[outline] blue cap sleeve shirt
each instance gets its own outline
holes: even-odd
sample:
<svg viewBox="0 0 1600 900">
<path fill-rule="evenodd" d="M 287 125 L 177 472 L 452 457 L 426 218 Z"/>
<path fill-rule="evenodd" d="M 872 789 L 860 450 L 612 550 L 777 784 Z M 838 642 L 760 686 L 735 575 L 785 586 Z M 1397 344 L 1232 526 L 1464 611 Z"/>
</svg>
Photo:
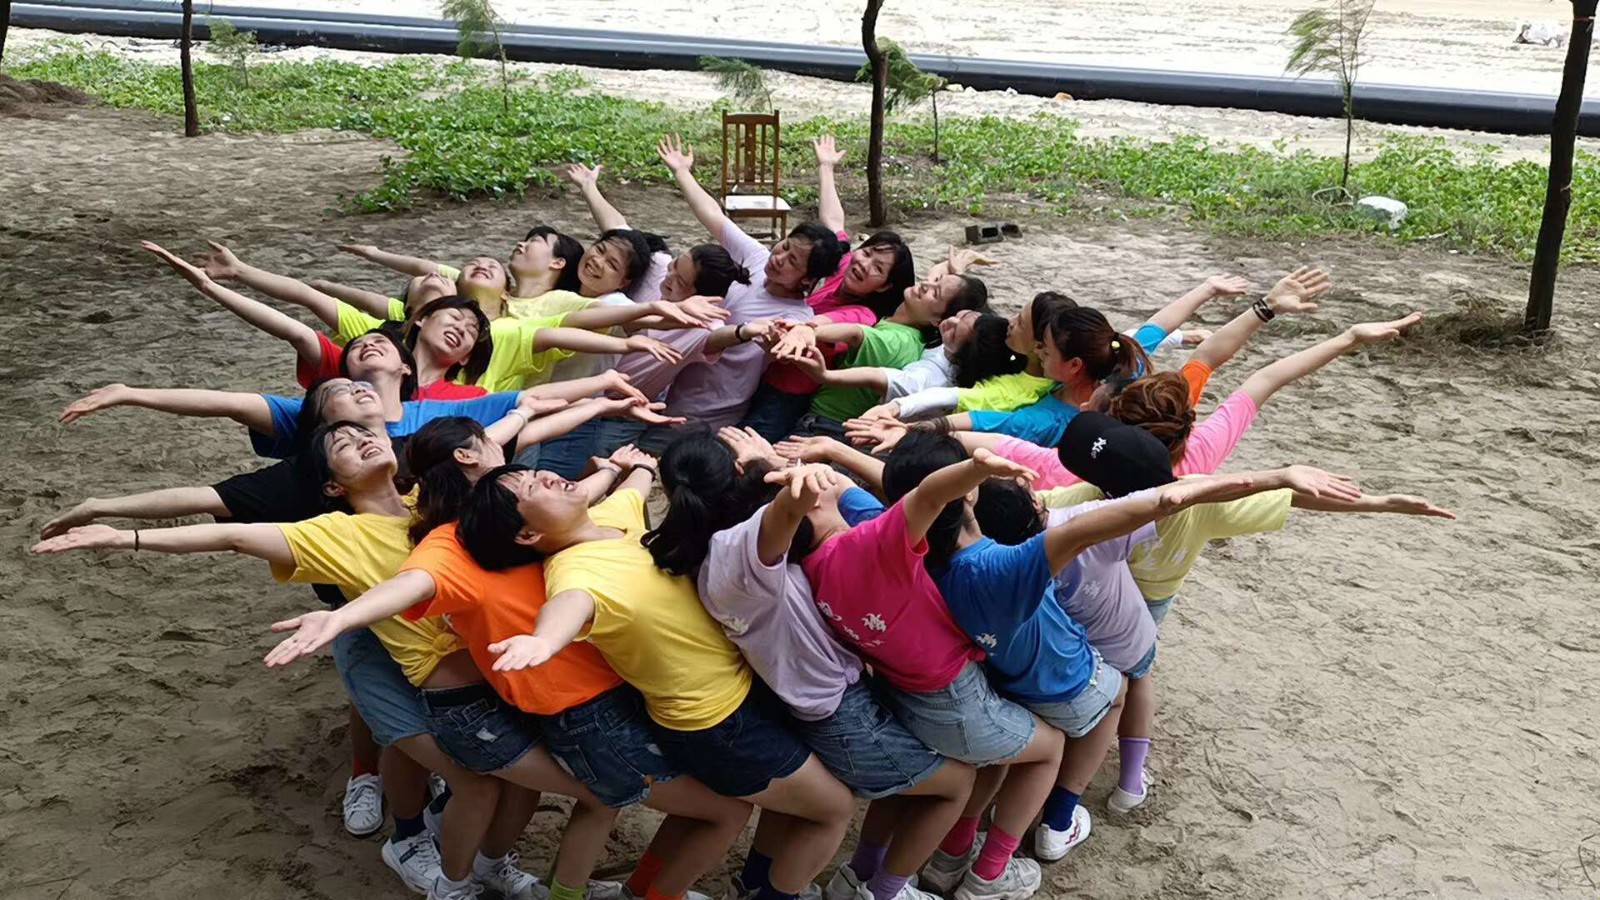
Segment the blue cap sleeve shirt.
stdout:
<svg viewBox="0 0 1600 900">
<path fill-rule="evenodd" d="M 391 438 L 407 438 L 434 419 L 452 416 L 466 417 L 485 427 L 499 421 L 517 405 L 519 392 L 508 391 L 462 400 L 423 400 L 402 402 L 402 416 L 399 421 L 386 423 L 386 430 Z M 303 403 L 302 398 L 289 398 L 273 395 L 262 395 L 268 406 L 272 419 L 273 433 L 268 435 L 252 430 L 249 434 L 253 451 L 260 456 L 272 458 L 286 458 L 297 453 L 298 419 Z"/>
<path fill-rule="evenodd" d="M 1096 666 L 1085 632 L 1054 599 L 1055 580 L 1044 549 L 1043 533 L 1017 546 L 1006 546 L 987 538 L 957 552 L 936 580 L 957 623 L 988 654 L 986 664 L 996 688 L 1024 702 L 1062 702 L 1076 697 L 1087 686 Z"/>
</svg>

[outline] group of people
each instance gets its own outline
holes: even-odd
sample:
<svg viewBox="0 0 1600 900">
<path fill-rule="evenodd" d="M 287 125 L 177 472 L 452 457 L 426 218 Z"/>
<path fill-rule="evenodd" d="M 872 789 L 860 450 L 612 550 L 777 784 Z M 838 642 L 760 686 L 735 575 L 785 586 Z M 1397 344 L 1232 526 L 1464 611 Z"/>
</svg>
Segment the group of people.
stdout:
<svg viewBox="0 0 1600 900">
<path fill-rule="evenodd" d="M 1421 317 L 1358 325 L 1253 372 L 1206 417 L 1196 412 L 1212 374 L 1276 316 L 1312 313 L 1331 282 L 1319 269 L 1295 270 L 1214 332 L 1179 330 L 1202 304 L 1250 292 L 1244 278 L 1215 276 L 1126 332 L 1061 292 L 1041 291 L 1008 317 L 993 311 L 976 252 L 954 250 L 919 274 L 909 245 L 887 230 L 851 245 L 833 177 L 843 155 L 827 137 L 818 140 L 819 215 L 766 247 L 738 228 L 694 178 L 692 150 L 669 137 L 657 149 L 710 240 L 673 256 L 664 238 L 635 228 L 598 191 L 598 168 L 569 168 L 600 230 L 592 244 L 541 225 L 504 253 L 452 266 L 360 245 L 340 248 L 409 276 L 396 297 L 263 271 L 217 243 L 197 266 L 151 243 L 144 246 L 204 296 L 293 347 L 303 396 L 107 385 L 67 407 L 62 422 L 121 405 L 237 420 L 269 465 L 210 484 L 83 501 L 46 524 L 35 553 L 96 549 L 168 553 L 234 552 L 267 560 L 273 580 L 312 584 L 323 607 L 271 625 L 285 636 L 264 662 L 284 667 L 329 646 L 349 701 L 353 768 L 344 797 L 345 827 L 363 837 L 393 824 L 380 856 L 410 890 L 436 900 L 466 900 L 486 887 L 515 900 L 671 900 L 721 863 L 757 808 L 755 837 L 730 890 L 734 899 L 1025 900 L 1040 888 L 1042 868 L 1090 837 L 1093 817 L 1080 800 L 1115 745 L 1117 766 L 1107 814 L 1127 815 L 1150 798 L 1158 629 L 1209 540 L 1282 528 L 1291 509 L 1450 516 L 1419 496 L 1363 494 L 1349 478 L 1308 467 L 1216 474 L 1276 391 L 1367 343 L 1393 339 Z M 666 814 L 626 883 L 591 880 L 619 810 L 639 802 Z M 558 849 L 542 878 L 523 870 L 514 847 L 547 791 L 574 800 Z M 215 524 L 114 529 L 98 519 L 164 519 L 210 514 Z M 825 879 L 861 799 L 869 802 L 849 859 Z M 326 333 L 225 284 L 309 309 Z M 652 527 L 645 500 L 659 481 L 667 507 Z"/>
</svg>

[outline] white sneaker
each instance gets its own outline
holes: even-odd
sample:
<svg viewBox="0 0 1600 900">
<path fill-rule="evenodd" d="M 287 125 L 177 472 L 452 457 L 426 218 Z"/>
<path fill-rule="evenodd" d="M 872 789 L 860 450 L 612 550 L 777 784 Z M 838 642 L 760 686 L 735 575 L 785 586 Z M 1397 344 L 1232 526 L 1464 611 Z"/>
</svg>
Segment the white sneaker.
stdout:
<svg viewBox="0 0 1600 900">
<path fill-rule="evenodd" d="M 507 900 L 548 900 L 550 893 L 548 887 L 541 883 L 540 879 L 519 868 L 519 855 L 512 850 L 487 874 L 474 873 L 474 880 L 483 886 L 498 892 Z"/>
<path fill-rule="evenodd" d="M 428 900 L 475 900 L 482 893 L 483 887 L 470 879 L 461 887 L 450 889 L 442 887 L 443 878 L 435 882 L 427 895 Z"/>
<path fill-rule="evenodd" d="M 824 889 L 824 900 L 855 900 L 858 890 L 865 890 L 865 885 L 854 872 L 847 862 L 839 866 L 837 870 Z M 871 900 L 870 895 L 864 900 Z"/>
<path fill-rule="evenodd" d="M 429 773 L 429 785 L 430 799 L 436 799 L 447 790 L 447 784 L 441 776 L 435 773 Z"/>
<path fill-rule="evenodd" d="M 1071 825 L 1067 830 L 1057 831 L 1042 822 L 1035 831 L 1035 853 L 1038 858 L 1047 862 L 1053 862 L 1061 859 L 1073 848 L 1088 838 L 1092 827 L 1092 818 L 1087 809 L 1081 804 L 1074 808 Z"/>
<path fill-rule="evenodd" d="M 744 886 L 740 877 L 736 875 L 730 878 L 728 891 L 724 896 L 724 900 L 747 900 L 759 893 L 754 890 L 747 890 Z M 797 900 L 824 900 L 824 891 L 814 883 L 810 883 L 797 896 Z M 685 893 L 685 900 L 712 900 L 708 896 L 692 891 Z"/>
<path fill-rule="evenodd" d="M 920 877 L 923 884 L 940 894 L 947 895 L 960 884 L 978 856 L 987 834 L 981 832 L 976 837 L 973 844 L 966 853 L 959 857 L 948 854 L 941 850 L 936 849 L 926 866 L 922 869 Z"/>
<path fill-rule="evenodd" d="M 425 832 L 399 842 L 385 840 L 381 850 L 381 856 L 386 865 L 398 874 L 413 893 L 424 895 L 429 893 L 436 879 L 442 874 L 440 856 L 431 836 Z"/>
<path fill-rule="evenodd" d="M 1148 770 L 1141 770 L 1141 776 L 1142 790 L 1137 795 L 1123 790 L 1119 785 L 1113 791 L 1108 801 L 1108 808 L 1113 812 L 1120 814 L 1126 814 L 1142 805 L 1148 798 L 1149 792 L 1153 784 L 1153 780 Z"/>
<path fill-rule="evenodd" d="M 622 900 L 626 897 L 630 897 L 623 882 L 590 880 L 587 884 L 585 892 L 585 900 Z"/>
<path fill-rule="evenodd" d="M 1042 880 L 1042 871 L 1038 862 L 1028 858 L 1011 857 L 1001 874 L 991 881 L 985 881 L 969 870 L 962 883 L 952 895 L 952 900 L 1027 900 L 1037 892 Z"/>
<path fill-rule="evenodd" d="M 938 897 L 919 890 L 915 884 L 908 881 L 895 896 L 892 900 L 942 900 Z M 858 883 L 858 887 L 849 900 L 875 900 L 875 896 L 866 883 Z"/>
<path fill-rule="evenodd" d="M 348 781 L 343 798 L 343 822 L 347 832 L 356 837 L 368 837 L 377 832 L 383 825 L 383 801 L 381 776 L 376 774 L 365 774 L 351 777 Z"/>
</svg>

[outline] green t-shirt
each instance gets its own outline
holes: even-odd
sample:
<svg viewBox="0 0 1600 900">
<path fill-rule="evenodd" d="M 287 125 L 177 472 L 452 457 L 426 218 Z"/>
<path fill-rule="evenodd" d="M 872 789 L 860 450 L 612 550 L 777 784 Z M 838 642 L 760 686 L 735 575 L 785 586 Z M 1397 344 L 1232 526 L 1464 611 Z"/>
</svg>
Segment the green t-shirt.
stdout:
<svg viewBox="0 0 1600 900">
<path fill-rule="evenodd" d="M 840 367 L 868 366 L 900 369 L 919 359 L 924 350 L 921 332 L 913 327 L 885 320 L 863 330 L 862 343 L 844 356 Z M 840 422 L 856 417 L 881 401 L 878 393 L 870 388 L 834 386 L 822 386 L 814 396 L 811 412 L 828 419 Z"/>
<path fill-rule="evenodd" d="M 1035 404 L 1055 389 L 1057 383 L 1050 379 L 1023 373 L 1015 373 L 991 377 L 972 387 L 959 390 L 957 412 L 980 411 L 1010 412 Z"/>
<path fill-rule="evenodd" d="M 539 318 L 524 318 L 502 317 L 489 323 L 493 347 L 488 367 L 476 383 L 491 393 L 519 390 L 548 382 L 556 363 L 572 356 L 572 351 L 560 349 L 534 350 L 535 334 L 542 328 L 559 327 L 565 318 L 563 314 Z"/>
</svg>

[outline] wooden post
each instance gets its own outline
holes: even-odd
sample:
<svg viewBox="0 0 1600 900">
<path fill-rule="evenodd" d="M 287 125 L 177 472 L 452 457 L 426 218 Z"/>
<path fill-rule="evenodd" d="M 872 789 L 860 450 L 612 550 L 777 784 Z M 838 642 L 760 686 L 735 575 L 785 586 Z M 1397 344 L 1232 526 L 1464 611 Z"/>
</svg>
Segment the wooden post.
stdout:
<svg viewBox="0 0 1600 900">
<path fill-rule="evenodd" d="M 184 105 L 184 133 L 186 137 L 194 137 L 200 134 L 197 104 L 194 87 L 191 46 L 192 36 L 193 0 L 183 0 L 180 42 L 181 75 Z"/>
<path fill-rule="evenodd" d="M 883 226 L 888 218 L 883 194 L 882 173 L 883 142 L 885 119 L 885 98 L 887 86 L 887 61 L 877 42 L 875 31 L 877 19 L 884 0 L 868 0 L 862 23 L 863 46 L 871 67 L 873 79 L 867 163 L 870 217 L 869 226 L 874 228 Z"/>
<path fill-rule="evenodd" d="M 3 63 L 4 57 L 4 51 L 8 26 L 12 3 L 11 0 L 0 0 L 0 63 Z"/>
<path fill-rule="evenodd" d="M 1548 330 L 1552 318 L 1554 292 L 1567 217 L 1571 202 L 1571 185 L 1577 124 L 1582 104 L 1586 69 L 1592 43 L 1597 0 L 1573 0 L 1573 21 L 1560 92 L 1553 119 L 1546 201 L 1536 245 L 1524 322 L 1525 331 L 1536 332 Z"/>
</svg>

